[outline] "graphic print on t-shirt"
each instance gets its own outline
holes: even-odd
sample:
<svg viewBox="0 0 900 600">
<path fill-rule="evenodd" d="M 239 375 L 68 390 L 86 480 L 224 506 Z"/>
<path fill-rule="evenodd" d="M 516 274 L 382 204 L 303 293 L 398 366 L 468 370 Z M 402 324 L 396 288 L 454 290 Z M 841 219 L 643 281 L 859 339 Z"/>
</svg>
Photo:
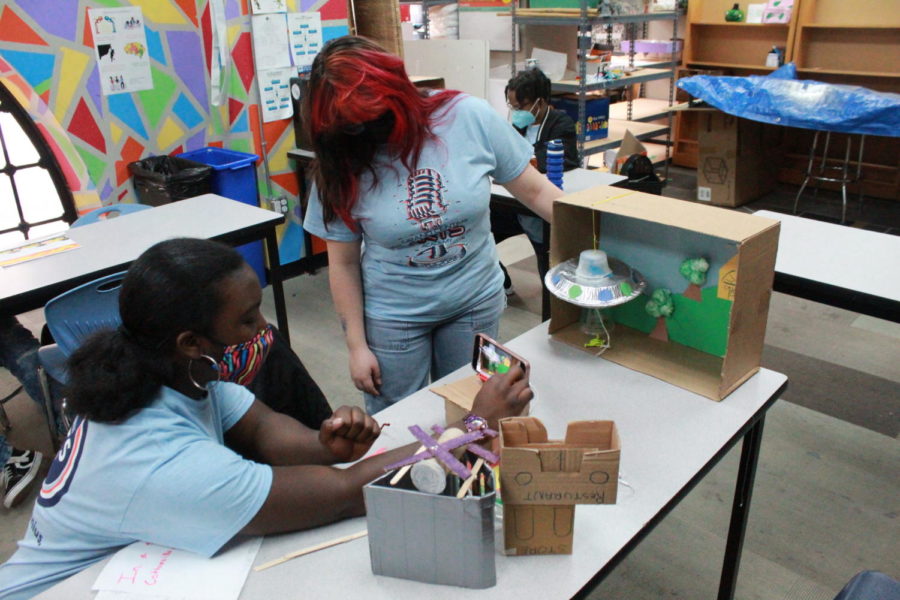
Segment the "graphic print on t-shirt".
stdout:
<svg viewBox="0 0 900 600">
<path fill-rule="evenodd" d="M 77 469 L 84 446 L 88 425 L 88 421 L 78 416 L 73 423 L 64 443 L 52 462 L 37 499 L 38 504 L 47 507 L 53 506 L 59 502 L 69 488 Z"/>
<path fill-rule="evenodd" d="M 441 174 L 435 168 L 416 169 L 407 179 L 407 197 L 404 201 L 406 206 L 407 219 L 417 224 L 422 233 L 410 244 L 419 248 L 408 259 L 409 266 L 418 267 L 432 267 L 441 266 L 462 259 L 466 253 L 466 246 L 464 242 L 465 227 L 461 224 L 449 223 L 445 221 L 448 205 L 444 198 L 444 187 Z"/>
</svg>

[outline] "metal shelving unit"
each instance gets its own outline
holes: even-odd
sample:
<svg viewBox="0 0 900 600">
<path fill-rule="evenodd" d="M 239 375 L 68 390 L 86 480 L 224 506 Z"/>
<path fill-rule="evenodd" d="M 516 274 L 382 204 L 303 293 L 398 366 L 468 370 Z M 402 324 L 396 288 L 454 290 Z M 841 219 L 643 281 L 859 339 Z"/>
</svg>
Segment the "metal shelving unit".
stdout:
<svg viewBox="0 0 900 600">
<path fill-rule="evenodd" d="M 608 35 L 611 42 L 611 29 L 613 24 L 625 24 L 628 38 L 631 42 L 628 57 L 628 66 L 635 67 L 634 41 L 637 37 L 637 25 L 641 24 L 642 36 L 646 37 L 646 24 L 651 21 L 672 20 L 672 43 L 674 48 L 680 11 L 637 14 L 607 17 L 599 16 L 596 9 L 588 9 L 587 0 L 581 0 L 580 13 L 570 15 L 544 15 L 518 11 L 516 0 L 511 3 L 511 13 L 514 37 L 518 25 L 543 25 L 576 26 L 578 34 L 578 79 L 553 82 L 552 91 L 578 93 L 578 120 L 582 125 L 578 142 L 579 156 L 582 162 L 589 155 L 618 147 L 627 128 L 639 139 L 646 139 L 665 134 L 666 138 L 665 165 L 667 178 L 671 142 L 672 116 L 670 108 L 674 103 L 674 89 L 677 60 L 641 64 L 634 74 L 618 79 L 587 83 L 587 57 L 591 47 L 591 33 L 594 26 L 607 26 Z M 657 106 L 648 114 L 635 117 L 634 109 L 635 99 L 628 97 L 625 119 L 610 118 L 609 133 L 607 138 L 585 142 L 584 138 L 587 92 L 615 89 L 640 84 L 642 92 L 644 82 L 669 78 L 668 102 L 665 108 Z M 654 126 L 639 121 L 657 119 L 666 116 L 668 121 L 666 126 Z M 516 54 L 511 52 L 511 74 L 515 75 Z"/>
</svg>

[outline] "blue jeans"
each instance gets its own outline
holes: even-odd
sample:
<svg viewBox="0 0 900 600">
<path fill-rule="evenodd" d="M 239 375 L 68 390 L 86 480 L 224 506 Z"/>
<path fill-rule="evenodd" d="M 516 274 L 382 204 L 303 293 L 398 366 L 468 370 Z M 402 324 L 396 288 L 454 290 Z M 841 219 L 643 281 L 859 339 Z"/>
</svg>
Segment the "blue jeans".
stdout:
<svg viewBox="0 0 900 600">
<path fill-rule="evenodd" d="M 437 322 L 416 322 L 385 320 L 365 318 L 367 343 L 379 362 L 382 383 L 379 397 L 364 393 L 366 409 L 369 414 L 373 414 L 391 405 L 428 385 L 429 380 L 436 380 L 471 362 L 475 334 L 480 332 L 496 339 L 499 328 L 499 321 L 506 304 L 505 294 L 501 288 L 494 294 L 474 307 L 448 320 Z"/>
<path fill-rule="evenodd" d="M 0 366 L 4 367 L 10 371 L 19 381 L 28 395 L 41 406 L 43 397 L 38 377 L 38 354 L 39 342 L 35 339 L 31 332 L 21 325 L 15 317 L 3 315 L 0 318 Z M 6 463 L 12 450 L 4 435 L 0 434 L 0 469 Z"/>
<path fill-rule="evenodd" d="M 900 600 L 900 583 L 884 573 L 873 571 L 863 571 L 854 576 L 837 596 L 833 600 Z"/>
</svg>

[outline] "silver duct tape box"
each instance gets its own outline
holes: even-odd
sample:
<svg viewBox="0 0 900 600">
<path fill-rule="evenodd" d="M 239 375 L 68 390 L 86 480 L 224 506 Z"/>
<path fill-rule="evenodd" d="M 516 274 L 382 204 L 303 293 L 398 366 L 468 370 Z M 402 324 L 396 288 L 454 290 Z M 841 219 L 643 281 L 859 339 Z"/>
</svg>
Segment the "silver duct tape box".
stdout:
<svg viewBox="0 0 900 600">
<path fill-rule="evenodd" d="M 389 483 L 395 472 L 390 472 L 366 485 L 363 490 L 367 513 L 369 546 L 372 568 L 375 574 L 431 583 L 471 588 L 487 588 L 496 585 L 494 530 L 494 506 L 496 494 L 490 469 L 485 469 L 485 490 L 480 490 L 480 482 L 476 480 L 472 494 L 457 500 L 453 484 L 441 495 L 420 492 L 413 486 L 408 472 L 394 487 Z"/>
</svg>

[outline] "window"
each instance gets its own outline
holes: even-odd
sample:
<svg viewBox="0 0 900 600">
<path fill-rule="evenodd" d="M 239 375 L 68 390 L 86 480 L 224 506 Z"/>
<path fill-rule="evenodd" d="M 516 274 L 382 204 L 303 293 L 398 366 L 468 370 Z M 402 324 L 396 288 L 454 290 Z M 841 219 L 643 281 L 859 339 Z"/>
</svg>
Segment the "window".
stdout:
<svg viewBox="0 0 900 600">
<path fill-rule="evenodd" d="M 0 247 L 7 246 L 29 239 L 39 238 L 66 230 L 69 222 L 75 220 L 74 202 L 55 158 L 28 114 L 22 108 L 4 85 L 0 84 Z"/>
</svg>

